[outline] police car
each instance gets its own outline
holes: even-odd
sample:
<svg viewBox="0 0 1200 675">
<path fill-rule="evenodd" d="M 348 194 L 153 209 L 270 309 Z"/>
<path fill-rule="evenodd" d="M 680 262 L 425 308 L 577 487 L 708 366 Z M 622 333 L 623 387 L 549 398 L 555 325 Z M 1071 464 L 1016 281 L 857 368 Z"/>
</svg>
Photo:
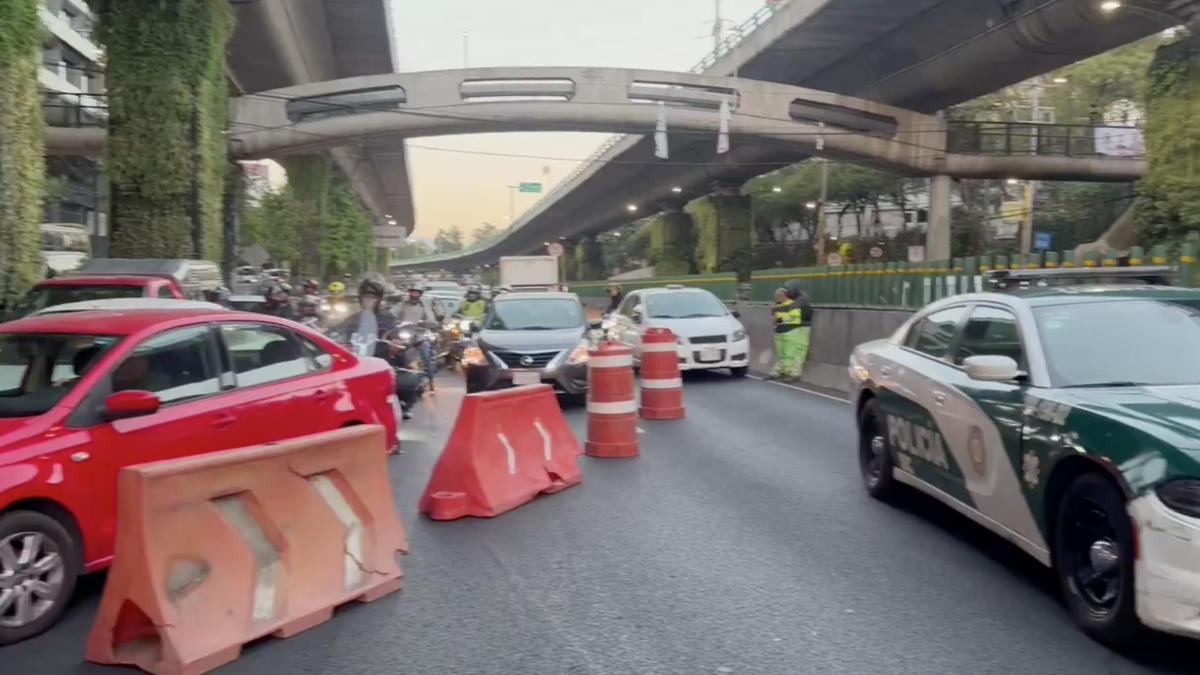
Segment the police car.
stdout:
<svg viewBox="0 0 1200 675">
<path fill-rule="evenodd" d="M 891 337 L 857 346 L 849 363 L 859 432 L 858 457 L 865 489 L 875 498 L 890 499 L 905 485 L 927 493 L 1002 536 L 1057 572 L 1071 615 L 1084 631 L 1102 642 L 1127 645 L 1149 628 L 1200 638 L 1200 290 L 1165 286 L 1168 268 L 1105 268 L 1098 270 L 1033 270 L 993 275 L 990 291 L 941 299 L 916 314 Z"/>
</svg>

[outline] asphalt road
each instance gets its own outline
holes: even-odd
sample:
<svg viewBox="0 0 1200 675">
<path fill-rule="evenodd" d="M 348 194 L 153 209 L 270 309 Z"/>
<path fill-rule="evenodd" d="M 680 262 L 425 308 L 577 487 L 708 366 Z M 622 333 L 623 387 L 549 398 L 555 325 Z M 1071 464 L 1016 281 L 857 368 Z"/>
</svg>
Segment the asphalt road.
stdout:
<svg viewBox="0 0 1200 675">
<path fill-rule="evenodd" d="M 768 673 L 1057 674 L 1194 673 L 1200 670 L 1199 643 L 1164 638 L 1132 657 L 1115 654 L 1077 633 L 1059 604 L 1052 576 L 1011 546 L 930 500 L 914 495 L 901 509 L 876 502 L 862 494 L 853 458 L 853 427 L 845 404 L 757 381 L 704 375 L 687 379 L 687 421 L 643 423 L 642 457 L 631 460 L 583 460 L 584 483 L 494 519 L 436 523 L 417 517 L 415 505 L 463 394 L 448 380 L 408 427 L 407 453 L 392 460 L 391 475 L 414 550 L 404 561 L 407 586 L 403 593 L 340 611 L 332 621 L 288 640 L 267 639 L 248 647 L 240 660 L 218 672 L 232 674 L 520 673 L 525 674 Z M 0 674 L 119 673 L 82 662 L 83 642 L 99 597 L 102 579 L 91 579 L 62 625 L 35 640 L 0 650 Z M 581 432 L 585 413 L 575 408 L 567 416 Z"/>
</svg>

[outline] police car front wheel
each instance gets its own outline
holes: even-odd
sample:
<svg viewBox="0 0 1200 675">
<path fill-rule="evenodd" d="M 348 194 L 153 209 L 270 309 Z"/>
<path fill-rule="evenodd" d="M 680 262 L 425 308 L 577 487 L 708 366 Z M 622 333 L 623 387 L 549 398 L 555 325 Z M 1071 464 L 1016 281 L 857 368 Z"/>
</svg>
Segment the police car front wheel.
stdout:
<svg viewBox="0 0 1200 675">
<path fill-rule="evenodd" d="M 886 429 L 876 401 L 872 399 L 865 403 L 859 415 L 859 441 L 858 456 L 863 483 L 869 495 L 875 498 L 885 500 L 892 498 L 900 486 L 894 481 L 892 456 L 886 442 Z"/>
<path fill-rule="evenodd" d="M 1099 641 L 1115 645 L 1129 644 L 1142 635 L 1144 630 L 1137 616 L 1134 588 L 1134 535 L 1123 495 L 1106 477 L 1098 474 L 1087 474 L 1078 478 L 1068 487 L 1058 509 L 1054 541 L 1054 557 L 1059 578 L 1068 607 L 1076 623 L 1088 634 Z"/>
</svg>

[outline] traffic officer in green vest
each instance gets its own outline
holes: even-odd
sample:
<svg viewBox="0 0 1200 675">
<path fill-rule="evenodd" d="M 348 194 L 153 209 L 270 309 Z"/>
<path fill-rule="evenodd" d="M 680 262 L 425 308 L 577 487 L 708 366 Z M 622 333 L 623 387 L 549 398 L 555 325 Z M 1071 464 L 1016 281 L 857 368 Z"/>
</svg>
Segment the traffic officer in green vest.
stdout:
<svg viewBox="0 0 1200 675">
<path fill-rule="evenodd" d="M 482 319 L 487 309 L 487 302 L 482 298 L 480 290 L 477 286 L 471 286 L 467 292 L 460 311 L 464 318 L 474 321 L 478 321 Z"/>
<path fill-rule="evenodd" d="M 771 379 L 795 379 L 799 378 L 808 349 L 809 329 L 803 325 L 802 308 L 791 298 L 787 289 L 780 288 L 775 291 L 774 297 L 775 303 L 772 310 L 775 328 L 775 348 L 777 364 Z"/>
</svg>

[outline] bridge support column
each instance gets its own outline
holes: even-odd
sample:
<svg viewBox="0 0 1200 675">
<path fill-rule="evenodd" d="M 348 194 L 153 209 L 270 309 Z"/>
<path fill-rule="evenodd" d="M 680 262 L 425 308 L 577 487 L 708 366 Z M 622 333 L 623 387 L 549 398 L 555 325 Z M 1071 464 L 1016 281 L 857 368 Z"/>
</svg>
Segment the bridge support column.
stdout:
<svg viewBox="0 0 1200 675">
<path fill-rule="evenodd" d="M 941 175 L 931 178 L 931 200 L 929 216 L 929 222 L 926 239 L 926 261 L 943 261 L 951 259 L 951 191 L 952 185 L 950 176 Z"/>
<path fill-rule="evenodd" d="M 228 90 L 226 48 L 234 28 L 234 14 L 227 0 L 182 0 L 148 3 L 143 0 L 111 0 L 101 5 L 100 34 L 109 59 L 106 73 L 110 107 L 108 162 L 111 190 L 111 254 L 124 257 L 202 257 L 215 260 L 222 257 L 223 202 L 227 165 Z"/>
<path fill-rule="evenodd" d="M 604 275 L 604 264 L 602 247 L 594 238 L 586 237 L 581 240 L 575 248 L 576 266 L 576 276 L 579 281 L 593 281 L 602 279 Z"/>
<path fill-rule="evenodd" d="M 41 98 L 38 79 L 41 57 L 41 27 L 38 21 L 38 8 L 42 4 L 36 0 L 0 0 L 0 67 L 0 140 L 0 226 L 0 306 L 12 306 L 42 275 L 39 226 L 42 216 L 44 168 Z"/>
<path fill-rule="evenodd" d="M 655 276 L 665 276 L 686 275 L 691 272 L 694 248 L 693 233 L 693 221 L 691 215 L 683 211 L 683 204 L 676 202 L 665 202 L 659 205 L 662 210 L 653 226 L 651 247 L 656 252 L 655 265 Z"/>
<path fill-rule="evenodd" d="M 690 209 L 695 220 L 697 235 L 696 260 L 700 273 L 737 272 L 740 277 L 748 277 L 752 263 L 754 236 L 751 197 L 741 194 L 740 186 L 717 184 L 709 197 L 693 204 Z"/>
</svg>

